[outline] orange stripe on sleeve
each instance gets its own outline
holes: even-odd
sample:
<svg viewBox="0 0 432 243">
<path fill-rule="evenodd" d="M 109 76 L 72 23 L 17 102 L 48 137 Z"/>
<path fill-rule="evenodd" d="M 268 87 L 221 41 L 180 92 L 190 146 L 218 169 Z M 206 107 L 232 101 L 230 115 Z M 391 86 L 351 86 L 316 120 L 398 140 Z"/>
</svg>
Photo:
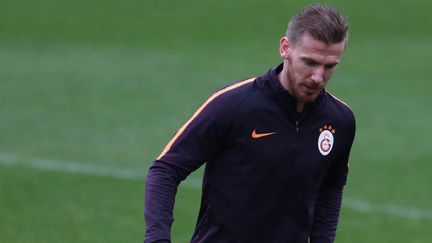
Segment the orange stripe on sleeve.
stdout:
<svg viewBox="0 0 432 243">
<path fill-rule="evenodd" d="M 172 138 L 158 157 L 157 160 L 161 159 L 170 149 L 175 142 L 178 138 L 186 129 L 193 120 L 206 108 L 208 104 L 212 102 L 214 99 L 227 92 L 240 87 L 246 84 L 253 82 L 256 78 L 254 77 L 234 84 L 227 87 L 218 91 L 209 97 L 198 109 L 186 123 L 178 130 L 173 138 Z"/>
<path fill-rule="evenodd" d="M 343 104 L 347 107 L 352 111 L 351 107 L 346 103 L 334 95 L 327 91 L 326 91 L 328 94 Z"/>
</svg>

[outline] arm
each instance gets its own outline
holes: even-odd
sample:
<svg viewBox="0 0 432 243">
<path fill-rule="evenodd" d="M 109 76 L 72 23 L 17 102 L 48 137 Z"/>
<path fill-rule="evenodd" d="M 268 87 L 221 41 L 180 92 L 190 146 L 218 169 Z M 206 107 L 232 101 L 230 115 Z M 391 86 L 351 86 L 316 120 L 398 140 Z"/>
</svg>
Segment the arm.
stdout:
<svg viewBox="0 0 432 243">
<path fill-rule="evenodd" d="M 173 220 L 173 215 L 172 215 L 177 187 L 180 182 L 185 176 L 180 177 L 175 167 L 167 165 L 164 161 L 156 160 L 150 169 L 146 181 L 145 204 L 146 235 L 146 242 L 170 242 L 170 231 Z"/>
<path fill-rule="evenodd" d="M 206 102 L 198 110 L 180 129 L 168 144 L 149 170 L 146 183 L 145 204 L 146 235 L 145 242 L 170 242 L 170 233 L 173 220 L 173 210 L 177 188 L 180 182 L 186 178 L 190 173 L 200 167 L 204 162 L 209 160 L 218 150 L 221 146 L 226 129 L 226 119 L 231 116 L 222 101 L 215 99 L 212 103 Z"/>
<path fill-rule="evenodd" d="M 329 187 L 327 188 L 321 188 L 316 202 L 314 216 L 313 226 L 311 234 L 311 243 L 330 243 L 334 242 L 338 222 L 342 199 L 342 195 L 343 187 Z"/>
<path fill-rule="evenodd" d="M 346 143 L 345 149 L 339 159 L 334 162 L 330 167 L 319 190 L 315 205 L 314 217 L 310 241 L 312 243 L 330 243 L 334 242 L 336 234 L 336 230 L 338 222 L 342 200 L 343 188 L 347 181 L 349 156 L 355 133 L 355 123 L 353 118 L 350 136 Z"/>
</svg>

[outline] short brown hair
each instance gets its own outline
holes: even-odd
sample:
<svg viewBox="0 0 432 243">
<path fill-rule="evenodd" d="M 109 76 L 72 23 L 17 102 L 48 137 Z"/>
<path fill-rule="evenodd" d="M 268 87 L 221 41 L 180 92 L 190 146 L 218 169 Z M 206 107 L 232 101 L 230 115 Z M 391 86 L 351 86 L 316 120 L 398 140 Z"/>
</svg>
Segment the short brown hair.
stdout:
<svg viewBox="0 0 432 243">
<path fill-rule="evenodd" d="M 312 4 L 314 5 L 307 6 L 289 21 L 286 36 L 290 42 L 296 45 L 303 35 L 306 33 L 310 34 L 314 39 L 324 42 L 329 45 L 346 41 L 348 36 L 348 23 L 346 17 L 342 16 L 335 8 L 329 6 L 318 4 Z"/>
</svg>

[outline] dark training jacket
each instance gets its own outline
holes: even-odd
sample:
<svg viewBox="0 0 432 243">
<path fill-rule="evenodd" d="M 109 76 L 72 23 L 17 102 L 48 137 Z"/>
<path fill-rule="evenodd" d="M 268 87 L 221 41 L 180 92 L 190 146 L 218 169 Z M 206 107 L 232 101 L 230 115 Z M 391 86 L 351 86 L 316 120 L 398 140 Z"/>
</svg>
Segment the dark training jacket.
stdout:
<svg viewBox="0 0 432 243">
<path fill-rule="evenodd" d="M 203 184 L 201 206 L 195 231 L 191 242 L 225 243 L 249 243 L 253 242 L 274 243 L 313 243 L 334 242 L 342 197 L 342 191 L 347 179 L 349 155 L 355 133 L 355 120 L 351 109 L 324 89 L 314 103 L 306 105 L 305 111 L 300 114 L 296 113 L 296 100 L 281 85 L 277 75 L 282 69 L 282 64 L 260 77 L 241 81 L 225 87 L 213 94 L 178 131 L 151 167 L 147 177 L 146 187 L 145 216 L 147 225 L 145 242 L 169 242 L 173 218 L 172 214 L 177 186 L 183 180 L 192 172 L 206 162 Z"/>
</svg>

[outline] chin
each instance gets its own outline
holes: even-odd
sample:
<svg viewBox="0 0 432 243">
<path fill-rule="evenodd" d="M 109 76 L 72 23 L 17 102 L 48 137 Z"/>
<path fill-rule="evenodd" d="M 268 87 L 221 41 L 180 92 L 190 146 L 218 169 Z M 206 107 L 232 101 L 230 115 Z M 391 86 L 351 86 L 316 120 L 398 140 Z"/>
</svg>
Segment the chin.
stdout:
<svg viewBox="0 0 432 243">
<path fill-rule="evenodd" d="M 312 95 L 314 96 L 307 96 L 299 97 L 298 100 L 299 102 L 306 103 L 310 103 L 314 102 L 317 98 L 317 95 Z"/>
</svg>

